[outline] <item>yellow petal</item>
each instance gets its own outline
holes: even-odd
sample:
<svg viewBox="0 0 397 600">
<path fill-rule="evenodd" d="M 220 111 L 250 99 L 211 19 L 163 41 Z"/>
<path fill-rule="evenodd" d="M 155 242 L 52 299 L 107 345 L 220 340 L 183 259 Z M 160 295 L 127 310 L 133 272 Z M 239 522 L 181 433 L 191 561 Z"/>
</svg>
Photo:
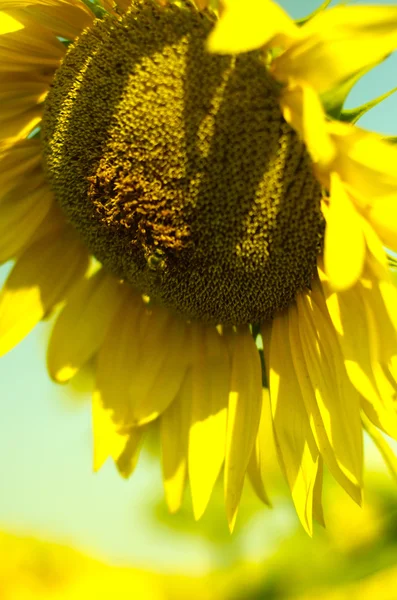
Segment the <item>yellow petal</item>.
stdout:
<svg viewBox="0 0 397 600">
<path fill-rule="evenodd" d="M 332 289 L 324 272 L 320 266 L 319 273 L 327 307 L 336 335 L 344 357 L 345 367 L 351 381 L 362 397 L 362 405 L 365 412 L 372 422 L 392 436 L 397 437 L 397 418 L 393 398 L 394 394 L 390 395 L 390 390 L 387 386 L 388 393 L 385 393 L 386 380 L 382 367 L 377 361 L 377 354 L 374 350 L 373 344 L 378 338 L 377 334 L 369 332 L 365 306 L 360 288 L 356 286 L 344 292 L 336 292 Z M 370 335 L 377 335 L 371 343 Z"/>
<path fill-rule="evenodd" d="M 197 520 L 201 517 L 206 508 L 225 457 L 227 406 L 230 383 L 231 369 L 227 343 L 223 334 L 219 333 L 215 327 L 201 326 L 197 324 L 193 327 L 192 348 L 192 407 L 190 419 L 189 452 L 189 478 L 190 482 L 194 515 Z"/>
<path fill-rule="evenodd" d="M 5 73 L 0 76 L 0 103 L 2 107 L 0 118 L 0 130 L 2 139 L 11 138 L 25 138 L 40 122 L 42 117 L 43 105 L 44 100 L 50 85 L 50 79 L 36 74 L 29 77 L 28 74 L 14 74 Z"/>
<path fill-rule="evenodd" d="M 329 201 L 329 208 L 326 214 L 326 227 L 324 245 L 324 263 L 326 272 L 332 286 L 338 290 L 347 289 L 353 285 L 360 276 L 364 265 L 366 247 L 361 218 L 357 212 L 336 173 L 331 173 L 331 193 Z"/>
<path fill-rule="evenodd" d="M 297 298 L 299 321 L 295 318 L 291 319 L 290 336 L 294 363 L 302 393 L 317 445 L 328 467 L 341 486 L 359 503 L 361 498 L 362 472 L 362 436 L 360 419 L 359 396 L 349 380 L 344 366 L 343 359 L 332 324 L 327 313 L 325 301 L 315 281 L 311 293 L 301 293 Z"/>
<path fill-rule="evenodd" d="M 318 96 L 312 88 L 302 83 L 292 83 L 281 91 L 280 102 L 284 117 L 292 126 L 297 131 L 304 142 L 314 162 L 318 164 L 323 168 L 331 163 L 335 157 L 336 151 L 335 145 L 330 136 L 326 124 L 326 120 L 324 111 Z"/>
<path fill-rule="evenodd" d="M 98 470 L 110 455 L 116 462 L 126 446 L 129 432 L 131 428 L 130 403 L 128 392 L 130 381 L 129 366 L 137 360 L 139 352 L 139 340 L 137 334 L 139 327 L 139 319 L 144 309 L 141 297 L 129 290 L 121 307 L 115 316 L 109 328 L 98 357 L 96 385 L 93 396 L 93 432 L 94 454 L 94 471 Z"/>
<path fill-rule="evenodd" d="M 12 16 L 1 10 L 0 13 L 0 35 L 2 35 L 16 32 L 24 29 L 24 25 L 16 18 Z"/>
<path fill-rule="evenodd" d="M 369 212 L 369 220 L 381 239 L 384 245 L 395 252 L 397 252 L 397 191 L 395 195 L 374 200 Z"/>
<path fill-rule="evenodd" d="M 313 517 L 322 527 L 326 527 L 324 517 L 322 501 L 323 475 L 323 460 L 320 454 L 318 461 L 318 466 L 316 478 L 313 491 L 313 505 L 312 509 Z"/>
<path fill-rule="evenodd" d="M 136 360 L 129 365 L 130 380 L 128 393 L 130 404 L 130 416 L 133 425 L 142 425 L 155 419 L 166 409 L 176 396 L 184 378 L 189 358 L 189 354 L 186 349 L 188 338 L 188 326 L 185 321 L 173 315 L 170 311 L 157 307 L 147 307 L 141 317 L 143 329 L 139 338 L 139 354 Z"/>
<path fill-rule="evenodd" d="M 41 224 L 51 208 L 53 201 L 53 195 L 48 186 L 40 175 L 38 182 L 32 180 L 24 183 L 18 186 L 7 196 L 0 199 L 0 262 L 4 262 L 15 256 L 26 244 L 32 237 Z"/>
<path fill-rule="evenodd" d="M 331 121 L 327 123 L 328 132 L 337 148 L 337 159 L 335 163 L 335 167 L 343 182 L 349 186 L 354 192 L 354 198 L 361 202 L 362 208 L 370 207 L 382 197 L 387 196 L 395 196 L 397 185 L 397 176 L 395 166 L 397 159 L 397 147 L 381 138 L 378 134 L 366 131 L 346 123 Z"/>
<path fill-rule="evenodd" d="M 270 0 L 224 0 L 222 13 L 213 31 L 208 38 L 208 50 L 215 53 L 230 54 L 244 52 L 261 47 L 270 42 L 276 36 L 281 35 L 285 37 L 285 43 L 299 35 L 299 29 L 283 9 Z"/>
<path fill-rule="evenodd" d="M 274 429 L 277 447 L 299 519 L 308 534 L 312 536 L 313 497 L 319 462 L 319 453 L 313 435 L 300 388 L 293 364 L 289 338 L 289 322 L 288 311 L 273 319 L 270 347 L 270 370 L 269 383 Z"/>
<path fill-rule="evenodd" d="M 370 222 L 368 222 L 364 216 L 361 220 L 361 224 L 366 243 L 367 249 L 366 262 L 371 261 L 378 264 L 378 268 L 382 272 L 388 269 L 388 262 L 385 250 L 382 242 L 373 228 Z"/>
<path fill-rule="evenodd" d="M 246 472 L 256 438 L 259 426 L 262 402 L 262 386 L 261 365 L 258 351 L 254 341 L 248 329 L 240 329 L 233 346 L 231 390 L 229 396 L 226 440 L 225 471 L 225 496 L 226 512 L 230 530 L 233 530 L 235 523 Z"/>
<path fill-rule="evenodd" d="M 61 235 L 47 237 L 30 246 L 18 260 L 7 280 L 0 295 L 0 354 L 6 353 L 21 341 L 52 308 L 57 303 L 63 300 L 69 290 L 83 275 L 88 263 L 87 252 L 71 230 L 67 229 Z"/>
<path fill-rule="evenodd" d="M 127 433 L 125 446 L 122 452 L 116 461 L 116 466 L 119 473 L 125 479 L 129 478 L 135 469 L 138 461 L 139 455 L 143 440 L 143 436 L 145 432 L 145 428 L 139 427 L 141 428 L 133 428 Z"/>
<path fill-rule="evenodd" d="M 380 431 L 363 415 L 362 417 L 363 425 L 365 429 L 378 449 L 393 478 L 397 481 L 397 458 L 395 454 L 385 439 Z"/>
<path fill-rule="evenodd" d="M 192 395 L 192 375 L 190 369 L 186 374 L 180 390 L 175 399 L 161 417 L 161 436 L 162 456 L 163 478 L 166 500 L 170 512 L 174 513 L 178 511 L 181 505 L 186 482 L 188 445 L 190 418 Z"/>
<path fill-rule="evenodd" d="M 100 270 L 90 278 L 82 281 L 75 289 L 62 312 L 57 319 L 48 346 L 47 362 L 49 373 L 54 380 L 61 383 L 68 381 L 98 350 L 103 342 L 107 331 L 115 314 L 119 307 L 124 296 L 122 287 L 117 280 Z"/>
<path fill-rule="evenodd" d="M 262 398 L 262 406 L 260 422 L 257 436 L 254 448 L 252 452 L 247 472 L 253 488 L 259 499 L 268 506 L 272 506 L 266 491 L 264 483 L 267 475 L 266 468 L 271 463 L 273 467 L 276 462 L 276 455 L 274 443 L 269 393 L 269 389 L 263 389 Z"/>
<path fill-rule="evenodd" d="M 377 387 L 382 398 L 382 403 L 386 412 L 391 413 L 385 421 L 385 425 L 379 420 L 383 429 L 397 439 L 395 426 L 396 422 L 396 392 L 397 388 L 395 382 L 392 381 L 389 374 L 387 361 L 382 360 L 385 352 L 382 346 L 386 340 L 381 337 L 383 326 L 379 327 L 379 322 L 382 318 L 382 314 L 376 314 L 374 311 L 375 306 L 372 306 L 367 294 L 363 293 L 362 295 L 364 302 L 366 316 L 368 335 L 368 343 L 370 354 L 372 368 Z M 370 411 L 366 412 L 374 424 L 378 426 L 377 414 L 374 419 Z M 394 334 L 394 357 L 397 358 L 397 340 Z"/>
<path fill-rule="evenodd" d="M 18 140 L 9 145 L 4 143 L 0 144 L 0 200 L 6 197 L 9 193 L 20 185 L 22 175 L 27 182 L 33 177 L 36 178 L 37 174 L 41 172 L 41 146 L 39 140 Z"/>
<path fill-rule="evenodd" d="M 57 40 L 55 36 L 37 24 L 30 24 L 27 18 L 27 26 L 11 32 L 4 31 L 0 38 L 0 73 L 3 72 L 28 72 L 48 75 L 56 70 L 65 54 L 65 47 Z M 17 21 L 24 23 L 24 18 L 18 17 Z M 4 18 L 5 13 L 1 12 L 0 19 Z"/>
<path fill-rule="evenodd" d="M 50 2 L 25 2 L 24 12 L 33 17 L 40 23 L 40 25 L 47 28 L 56 35 L 73 41 L 82 31 L 93 23 L 94 15 L 92 11 L 82 2 L 78 0 L 68 0 L 63 2 L 58 1 Z"/>
<path fill-rule="evenodd" d="M 397 7 L 387 6 L 349 7 L 345 6 L 330 9 L 319 13 L 306 23 L 301 30 L 301 39 L 274 61 L 273 75 L 281 81 L 292 79 L 304 81 L 320 92 L 324 92 L 359 71 L 382 60 L 397 47 Z"/>
</svg>

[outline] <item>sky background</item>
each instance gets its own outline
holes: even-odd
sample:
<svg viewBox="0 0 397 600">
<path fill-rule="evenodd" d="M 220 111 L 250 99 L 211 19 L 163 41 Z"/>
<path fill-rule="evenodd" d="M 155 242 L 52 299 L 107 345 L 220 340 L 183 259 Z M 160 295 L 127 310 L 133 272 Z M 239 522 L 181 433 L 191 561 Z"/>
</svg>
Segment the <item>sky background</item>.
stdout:
<svg viewBox="0 0 397 600">
<path fill-rule="evenodd" d="M 96 476 L 91 473 L 91 441 L 89 395 L 71 393 L 68 387 L 61 388 L 50 381 L 45 370 L 45 343 L 49 329 L 49 324 L 41 324 L 16 348 L 0 361 L 0 478 L 2 489 L 0 495 L 0 529 L 12 532 L 23 533 L 71 545 L 114 563 L 131 562 L 145 566 L 154 565 L 161 569 L 183 568 L 191 572 L 204 572 L 217 559 L 214 547 L 203 537 L 192 537 L 183 533 L 173 533 L 150 518 L 150 508 L 162 495 L 159 464 L 144 455 L 131 481 L 123 481 L 109 462 Z M 241 533 L 241 542 L 246 553 L 259 558 L 267 553 L 273 543 L 299 525 L 290 507 L 282 506 L 273 512 L 265 511 L 255 522 L 255 526 Z M 397 56 L 392 56 L 360 81 L 348 99 L 347 107 L 357 106 L 397 85 Z M 391 97 L 360 120 L 360 126 L 385 134 L 397 135 L 397 95 Z M 318 1 L 286 0 L 280 3 L 294 17 L 303 16 L 318 6 Z M 0 282 L 4 280 L 10 268 L 7 264 L 0 269 Z M 396 2 L 382 2 L 391 5 Z"/>
</svg>

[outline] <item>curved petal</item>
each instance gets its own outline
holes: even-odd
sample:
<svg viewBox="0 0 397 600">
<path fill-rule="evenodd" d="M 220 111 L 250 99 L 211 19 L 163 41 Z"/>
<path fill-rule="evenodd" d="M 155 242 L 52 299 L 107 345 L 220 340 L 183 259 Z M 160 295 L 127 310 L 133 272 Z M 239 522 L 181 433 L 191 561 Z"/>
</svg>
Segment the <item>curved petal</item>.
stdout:
<svg viewBox="0 0 397 600">
<path fill-rule="evenodd" d="M 32 17 L 19 16 L 15 18 L 0 10 L 0 73 L 33 72 L 49 74 L 57 69 L 66 51 L 63 45 L 49 31 L 37 24 L 32 23 Z"/>
<path fill-rule="evenodd" d="M 141 427 L 137 428 L 133 428 L 127 433 L 125 446 L 122 452 L 116 461 L 116 466 L 119 473 L 123 478 L 128 479 L 134 471 L 137 464 L 145 433 L 147 428 Z"/>
<path fill-rule="evenodd" d="M 368 217 L 372 225 L 382 241 L 384 245 L 395 252 L 397 252 L 397 192 L 392 196 L 376 199 L 375 199 L 369 211 Z"/>
<path fill-rule="evenodd" d="M 290 331 L 293 359 L 303 397 L 312 426 L 317 445 L 328 467 L 341 486 L 359 503 L 361 498 L 363 446 L 360 416 L 359 396 L 348 378 L 343 362 L 343 358 L 331 323 L 328 317 L 324 299 L 317 288 L 317 284 L 313 281 L 313 289 L 310 293 L 301 293 L 297 298 L 299 322 L 295 311 L 289 310 L 292 315 Z"/>
<path fill-rule="evenodd" d="M 50 83 L 50 79 L 43 76 L 13 73 L 4 73 L 0 75 L 0 103 L 2 107 L 0 115 L 0 129 L 2 139 L 11 138 L 17 138 L 21 139 L 25 137 L 40 123 L 42 117 L 43 105 Z"/>
<path fill-rule="evenodd" d="M 23 182 L 16 185 L 15 189 L 7 196 L 0 199 L 0 262 L 4 262 L 15 256 L 31 239 L 33 235 L 47 216 L 53 204 L 53 195 L 40 173 L 39 176 Z"/>
<path fill-rule="evenodd" d="M 319 266 L 319 273 L 327 307 L 336 335 L 344 357 L 345 366 L 350 379 L 362 397 L 362 405 L 365 412 L 372 422 L 393 437 L 397 438 L 397 415 L 394 402 L 394 390 L 390 388 L 390 384 L 380 363 L 377 350 L 380 340 L 373 321 L 370 332 L 361 286 L 356 286 L 344 292 L 336 292 L 330 287 L 329 282 L 323 270 Z M 377 320 L 382 316 L 377 315 Z"/>
<path fill-rule="evenodd" d="M 362 6 L 350 7 L 335 7 L 317 14 L 302 27 L 300 39 L 275 60 L 273 66 L 273 75 L 281 81 L 297 80 L 306 82 L 320 92 L 325 92 L 340 82 L 368 66 L 376 64 L 397 48 L 397 7 L 387 6 Z"/>
<path fill-rule="evenodd" d="M 363 270 L 366 251 L 366 246 L 361 217 L 356 210 L 337 173 L 331 173 L 331 188 L 328 209 L 325 214 L 326 218 L 326 225 L 324 245 L 324 266 L 331 285 L 338 290 L 348 289 L 357 281 Z"/>
<path fill-rule="evenodd" d="M 144 305 L 140 296 L 127 289 L 125 298 L 121 307 L 113 319 L 99 353 L 97 365 L 97 374 L 92 407 L 94 455 L 94 471 L 98 470 L 110 455 L 116 462 L 124 450 L 131 427 L 130 408 L 128 393 L 130 378 L 129 368 L 131 363 L 137 360 L 139 352 L 139 319 L 144 309 Z"/>
<path fill-rule="evenodd" d="M 0 144 L 0 201 L 3 198 L 20 183 L 22 175 L 26 182 L 27 181 L 41 171 L 41 146 L 38 140 L 14 140 L 9 144 L 4 142 Z"/>
<path fill-rule="evenodd" d="M 332 163 L 336 154 L 336 147 L 328 131 L 326 123 L 326 117 L 319 98 L 315 91 L 309 86 L 302 83 L 293 82 L 282 90 L 280 96 L 280 103 L 284 117 L 289 124 L 297 131 L 304 142 L 314 162 L 322 168 L 325 168 Z"/>
<path fill-rule="evenodd" d="M 225 478 L 224 483 L 226 512 L 230 530 L 233 530 L 235 523 L 246 472 L 254 446 L 259 426 L 262 404 L 262 379 L 260 357 L 254 341 L 248 328 L 241 328 L 235 338 L 232 348 L 232 375 L 229 396 L 226 441 L 225 466 L 224 471 Z"/>
<path fill-rule="evenodd" d="M 175 399 L 166 410 L 161 417 L 161 437 L 163 478 L 166 501 L 170 512 L 174 513 L 178 511 L 181 505 L 187 476 L 187 465 L 189 430 L 192 394 L 192 377 L 191 370 L 188 370 L 186 374 L 181 387 Z"/>
<path fill-rule="evenodd" d="M 75 235 L 70 229 L 66 229 L 60 235 L 48 236 L 32 245 L 21 255 L 9 276 L 0 294 L 0 355 L 4 354 L 17 345 L 56 304 L 64 299 L 71 287 L 83 276 L 88 264 L 87 252 Z"/>
<path fill-rule="evenodd" d="M 227 407 L 230 384 L 231 368 L 228 347 L 224 332 L 211 327 L 194 324 L 192 334 L 192 406 L 190 418 L 189 451 L 189 472 L 193 509 L 195 519 L 199 519 L 204 513 L 225 458 Z"/>
<path fill-rule="evenodd" d="M 13 4 L 24 4 L 22 14 L 26 13 L 38 21 L 42 27 L 48 29 L 55 35 L 69 40 L 73 40 L 82 33 L 83 30 L 91 25 L 95 17 L 93 13 L 84 3 L 79 0 L 25 0 L 18 0 Z"/>
<path fill-rule="evenodd" d="M 285 474 L 300 521 L 308 534 L 312 536 L 313 504 L 314 489 L 317 477 L 319 462 L 319 452 L 312 431 L 292 359 L 289 336 L 289 316 L 287 311 L 273 319 L 270 345 L 269 382 L 271 403 L 276 444 Z"/>
<path fill-rule="evenodd" d="M 299 36 L 299 29 L 283 9 L 271 0 L 233 0 L 224 0 L 222 13 L 213 31 L 208 38 L 207 46 L 210 52 L 225 54 L 231 54 L 249 51 L 263 46 L 269 43 L 277 36 L 282 36 L 285 44 Z"/>
<path fill-rule="evenodd" d="M 262 407 L 259 427 L 254 448 L 252 452 L 247 472 L 253 488 L 259 499 L 271 508 L 271 504 L 265 488 L 265 481 L 268 474 L 266 470 L 268 465 L 277 463 L 270 404 L 269 389 L 262 389 Z"/>
<path fill-rule="evenodd" d="M 52 378 L 59 383 L 63 383 L 67 381 L 97 352 L 104 340 L 107 331 L 115 314 L 119 308 L 124 296 L 122 288 L 119 282 L 104 271 L 100 270 L 90 278 L 84 280 L 75 288 L 62 312 L 57 319 L 49 343 L 47 357 L 48 370 Z"/>
</svg>

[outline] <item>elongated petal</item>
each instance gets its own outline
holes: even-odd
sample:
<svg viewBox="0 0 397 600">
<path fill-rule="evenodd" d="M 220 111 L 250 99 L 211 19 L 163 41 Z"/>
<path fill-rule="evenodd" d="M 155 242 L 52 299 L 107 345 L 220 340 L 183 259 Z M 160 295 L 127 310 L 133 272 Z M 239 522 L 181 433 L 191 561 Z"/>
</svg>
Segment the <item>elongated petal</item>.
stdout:
<svg viewBox="0 0 397 600">
<path fill-rule="evenodd" d="M 38 2 L 24 2 L 24 12 L 33 17 L 44 27 L 48 29 L 57 36 L 65 38 L 69 40 L 74 40 L 83 30 L 91 25 L 94 19 L 94 14 L 84 3 L 78 0 L 66 0 L 68 1 Z"/>
<path fill-rule="evenodd" d="M 275 436 L 278 450 L 299 519 L 308 534 L 312 536 L 313 497 L 319 462 L 319 453 L 313 435 L 300 388 L 292 360 L 289 337 L 289 324 L 288 311 L 273 319 L 270 347 L 270 373 L 269 384 Z"/>
<path fill-rule="evenodd" d="M 156 307 L 150 307 L 145 309 L 142 319 L 143 330 L 139 338 L 139 354 L 138 359 L 129 365 L 130 383 L 128 393 L 130 404 L 130 416 L 133 425 L 142 425 L 156 419 L 169 405 L 173 401 L 181 386 L 189 360 L 189 354 L 187 350 L 188 334 L 188 325 L 181 319 L 171 314 L 168 310 Z"/>
<path fill-rule="evenodd" d="M 122 452 L 116 461 L 116 467 L 121 476 L 126 479 L 130 477 L 134 471 L 138 461 L 140 451 L 146 430 L 143 426 L 139 428 L 133 428 L 127 433 L 125 446 Z"/>
<path fill-rule="evenodd" d="M 393 478 L 397 481 L 397 458 L 395 454 L 380 431 L 363 415 L 362 419 L 364 427 L 367 432 L 378 449 Z"/>
<path fill-rule="evenodd" d="M 362 397 L 362 405 L 365 412 L 372 422 L 393 437 L 397 436 L 397 417 L 393 399 L 394 393 L 390 394 L 390 385 L 381 366 L 377 361 L 377 352 L 373 345 L 378 343 L 378 334 L 369 332 L 364 301 L 359 287 L 356 286 L 346 292 L 335 292 L 331 287 L 323 270 L 319 268 L 320 277 L 328 311 L 344 357 L 345 366 L 350 379 Z M 370 335 L 375 336 L 371 342 Z"/>
<path fill-rule="evenodd" d="M 285 36 L 286 40 L 293 39 L 299 35 L 299 29 L 281 7 L 270 0 L 232 0 L 224 0 L 224 8 L 220 18 L 208 39 L 208 49 L 212 52 L 230 54 L 244 52 L 261 47 L 270 42 L 276 36 L 280 35 Z"/>
<path fill-rule="evenodd" d="M 327 128 L 325 114 L 318 96 L 314 90 L 309 86 L 302 83 L 293 83 L 282 90 L 280 97 L 280 102 L 285 120 L 291 124 L 298 133 L 305 143 L 310 154 L 314 162 L 318 164 L 323 168 L 330 164 L 334 159 L 336 152 L 336 148 Z"/>
<path fill-rule="evenodd" d="M 192 374 L 190 369 L 186 374 L 179 392 L 174 400 L 161 417 L 161 436 L 162 456 L 163 478 L 166 500 L 170 512 L 174 513 L 179 510 L 183 497 L 187 474 L 187 463 L 190 417 L 192 398 Z"/>
<path fill-rule="evenodd" d="M 67 229 L 58 237 L 49 236 L 30 246 L 18 260 L 7 280 L 0 295 L 0 354 L 4 354 L 17 345 L 56 304 L 64 299 L 68 291 L 83 275 L 88 263 L 87 252 L 71 230 Z"/>
<path fill-rule="evenodd" d="M 352 203 L 341 182 L 339 176 L 335 173 L 331 174 L 331 193 L 329 203 L 329 208 L 326 213 L 326 226 L 324 246 L 324 266 L 331 285 L 338 290 L 348 289 L 357 281 L 362 271 L 364 264 L 366 245 L 360 217 Z"/>
<path fill-rule="evenodd" d="M 227 408 L 230 385 L 231 367 L 227 343 L 225 336 L 219 333 L 215 327 L 210 327 L 195 325 L 193 330 L 192 347 L 192 370 L 192 404 L 189 441 L 189 475 L 192 497 L 193 509 L 196 520 L 201 517 L 206 508 L 225 457 Z"/>
<path fill-rule="evenodd" d="M 2 108 L 0 115 L 0 129 L 2 139 L 11 138 L 23 138 L 31 132 L 41 120 L 44 100 L 49 88 L 50 83 L 50 79 L 36 74 L 29 77 L 27 73 L 23 75 L 4 73 L 0 77 L 0 104 Z"/>
<path fill-rule="evenodd" d="M 281 81 L 292 79 L 304 81 L 320 92 L 324 92 L 350 76 L 370 65 L 374 65 L 383 59 L 397 47 L 397 8 L 391 6 L 345 7 L 334 8 L 321 12 L 303 26 L 301 32 L 301 39 L 275 60 L 273 74 Z"/>
<path fill-rule="evenodd" d="M 299 328 L 299 335 L 309 382 L 305 377 L 302 367 L 297 371 L 300 385 L 308 413 L 314 417 L 312 427 L 319 448 L 330 470 L 338 481 L 355 500 L 359 501 L 362 482 L 362 437 L 358 394 L 348 378 L 337 339 L 327 313 L 324 299 L 314 281 L 312 293 L 303 293 L 298 296 Z"/>
<path fill-rule="evenodd" d="M 141 297 L 131 291 L 126 296 L 121 307 L 115 316 L 109 328 L 98 357 L 96 386 L 93 395 L 93 432 L 94 454 L 94 470 L 98 470 L 110 455 L 116 462 L 126 446 L 132 421 L 130 414 L 131 410 L 128 393 L 130 381 L 129 367 L 138 359 L 139 351 L 139 319 L 145 309 Z"/>
<path fill-rule="evenodd" d="M 14 189 L 7 197 L 0 199 L 0 262 L 4 262 L 14 257 L 23 246 L 30 240 L 45 218 L 49 211 L 53 203 L 53 195 L 48 186 L 40 176 L 37 185 L 31 189 L 25 182 Z"/>
<path fill-rule="evenodd" d="M 15 140 L 10 144 L 3 142 L 0 146 L 0 201 L 9 194 L 11 190 L 17 188 L 21 181 L 22 175 L 27 181 L 33 177 L 37 177 L 37 173 L 41 172 L 41 146 L 38 140 Z"/>
<path fill-rule="evenodd" d="M 325 520 L 323 510 L 322 500 L 323 478 L 323 460 L 320 454 L 318 461 L 318 466 L 316 478 L 313 491 L 313 505 L 312 509 L 313 517 L 322 527 L 325 527 Z"/>
<path fill-rule="evenodd" d="M 322 413 L 328 415 L 328 409 L 321 400 L 320 393 L 320 389 L 312 384 L 306 363 L 306 359 L 302 349 L 302 343 L 300 337 L 300 320 L 296 307 L 290 307 L 289 312 L 289 336 L 291 347 L 293 363 L 312 430 L 318 448 L 327 466 L 335 478 L 356 502 L 360 504 L 361 500 L 361 491 L 358 482 L 352 478 L 347 476 L 341 468 L 335 455 L 329 433 L 324 424 L 322 418 Z M 317 342 L 314 337 L 311 342 L 315 348 Z M 335 412 L 334 407 L 330 406 L 330 414 Z M 328 386 L 332 387 L 332 382 L 328 382 Z M 320 403 L 317 402 L 317 397 L 320 397 Z"/>
<path fill-rule="evenodd" d="M 378 199 L 386 196 L 395 197 L 397 185 L 397 177 L 395 166 L 397 159 L 397 147 L 374 133 L 366 131 L 346 123 L 331 121 L 327 123 L 328 132 L 337 148 L 338 157 L 335 163 L 335 169 L 344 183 L 349 185 L 358 197 L 362 199 L 362 208 L 369 207 L 377 203 Z"/>
<path fill-rule="evenodd" d="M 24 29 L 24 24 L 19 20 L 15 17 L 1 10 L 0 11 L 0 35 L 4 35 L 17 32 Z M 0 4 L 0 9 L 1 9 L 4 7 Z"/>
<path fill-rule="evenodd" d="M 69 380 L 98 350 L 103 342 L 108 328 L 124 297 L 122 287 L 117 280 L 100 270 L 92 277 L 83 281 L 77 286 L 57 320 L 50 339 L 47 358 L 48 369 L 52 378 L 58 382 L 63 383 Z"/>
<path fill-rule="evenodd" d="M 230 530 L 234 528 L 239 503 L 247 469 L 259 427 L 262 402 L 261 365 L 258 351 L 249 330 L 241 329 L 233 346 L 232 373 L 231 389 L 229 396 L 226 442 L 225 469 L 225 496 L 226 512 Z"/>
<path fill-rule="evenodd" d="M 46 73 L 47 76 L 52 70 L 54 72 L 59 65 L 65 53 L 65 49 L 61 43 L 46 29 L 37 24 L 31 24 L 31 18 L 26 20 L 22 16 L 17 19 L 13 19 L 14 23 L 21 23 L 18 30 L 15 24 L 12 31 L 12 23 L 9 24 L 8 29 L 0 33 L 0 73 L 5 72 L 29 72 Z M 10 20 L 5 13 L 0 11 L 0 22 L 2 23 L 5 18 L 6 23 Z"/>
<path fill-rule="evenodd" d="M 369 213 L 369 220 L 381 239 L 384 245 L 395 252 L 397 252 L 397 190 L 396 194 L 392 196 L 376 199 L 371 206 Z"/>
<path fill-rule="evenodd" d="M 262 406 L 260 422 L 257 436 L 254 448 L 252 452 L 247 472 L 253 488 L 260 500 L 267 505 L 272 506 L 265 488 L 265 481 L 271 476 L 271 472 L 269 473 L 276 463 L 276 454 L 274 442 L 272 419 L 271 415 L 269 389 L 263 389 L 262 398 Z"/>
</svg>

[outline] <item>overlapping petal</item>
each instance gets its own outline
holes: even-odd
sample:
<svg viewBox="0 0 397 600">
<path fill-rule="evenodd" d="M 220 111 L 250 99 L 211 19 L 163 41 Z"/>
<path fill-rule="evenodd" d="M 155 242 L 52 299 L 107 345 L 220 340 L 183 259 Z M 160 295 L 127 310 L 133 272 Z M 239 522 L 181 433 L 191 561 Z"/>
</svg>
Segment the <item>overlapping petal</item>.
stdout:
<svg viewBox="0 0 397 600">
<path fill-rule="evenodd" d="M 123 299 L 123 290 L 121 284 L 101 269 L 91 277 L 80 282 L 68 300 L 67 304 L 57 319 L 48 346 L 47 364 L 49 372 L 53 379 L 61 383 L 68 381 L 100 348 L 111 322 Z"/>
<path fill-rule="evenodd" d="M 362 438 L 359 407 L 359 396 L 348 379 L 343 363 L 343 358 L 325 308 L 321 306 L 324 301 L 320 293 L 316 293 L 316 303 L 313 299 L 313 294 L 303 293 L 298 296 L 298 311 L 293 306 L 289 309 L 290 324 L 289 331 L 293 362 L 315 439 L 324 460 L 334 477 L 356 502 L 361 503 L 362 467 Z"/>
<path fill-rule="evenodd" d="M 75 39 L 84 29 L 92 24 L 94 17 L 93 12 L 80 0 L 0 0 L 0 10 L 8 11 L 14 18 L 22 20 L 27 18 L 50 30 L 54 35 L 71 40 Z"/>
<path fill-rule="evenodd" d="M 215 53 L 237 53 L 244 52 L 258 48 L 270 43 L 276 38 L 279 42 L 281 38 L 286 45 L 299 36 L 299 29 L 281 7 L 271 0 L 224 0 L 220 18 L 208 39 L 208 49 Z"/>
<path fill-rule="evenodd" d="M 362 219 L 356 210 L 340 179 L 339 175 L 334 172 L 331 176 L 329 206 L 326 212 L 326 227 L 324 245 L 324 263 L 327 274 L 334 288 L 340 290 L 349 288 L 357 281 L 363 270 L 366 251 L 366 244 L 362 224 Z"/>
<path fill-rule="evenodd" d="M 280 81 L 287 82 L 291 80 L 304 81 L 320 93 L 328 90 L 347 78 L 368 66 L 376 64 L 397 48 L 397 7 L 387 6 L 339 6 L 318 13 L 301 28 L 299 38 L 274 60 L 272 67 L 273 76 Z"/>
<path fill-rule="evenodd" d="M 53 205 L 53 196 L 46 183 L 40 166 L 40 147 L 36 141 L 21 141 L 0 149 L 0 210 L 0 262 L 4 262 L 20 253 L 30 242 L 41 227 Z"/>
<path fill-rule="evenodd" d="M 297 512 L 303 526 L 308 533 L 312 535 L 313 501 L 314 490 L 319 466 L 319 452 L 313 434 L 292 359 L 289 336 L 289 322 L 288 311 L 274 318 L 271 328 L 271 339 L 269 351 L 269 382 L 275 438 L 281 464 L 287 480 Z"/>
<path fill-rule="evenodd" d="M 0 10 L 0 73 L 13 73 L 20 72 L 24 73 L 53 74 L 58 67 L 65 53 L 65 48 L 52 33 L 35 22 L 33 18 L 25 15 L 14 16 Z"/>
<path fill-rule="evenodd" d="M 230 387 L 231 369 L 231 363 L 228 346 L 227 333 L 218 330 L 214 327 L 206 327 L 194 324 L 192 334 L 192 404 L 190 416 L 189 455 L 189 476 L 192 495 L 193 510 L 196 519 L 201 517 L 206 508 L 225 458 L 226 432 L 228 397 Z"/>
<path fill-rule="evenodd" d="M 262 398 L 261 365 L 256 346 L 248 328 L 241 328 L 232 345 L 232 363 L 231 386 L 229 394 L 224 475 L 226 513 L 230 530 L 233 530 L 247 469 L 254 446 L 259 426 L 262 407 Z"/>
<path fill-rule="evenodd" d="M 365 292 L 361 283 L 343 292 L 337 292 L 332 288 L 326 275 L 320 264 L 319 273 L 327 307 L 340 346 L 343 354 L 345 367 L 350 379 L 360 394 L 363 408 L 369 419 L 377 426 L 393 437 L 397 438 L 397 414 L 395 402 L 395 391 L 388 378 L 379 356 L 379 350 L 381 343 L 379 328 L 375 323 L 384 319 L 384 315 L 379 314 L 374 322 L 371 310 L 366 309 L 363 296 Z"/>
<path fill-rule="evenodd" d="M 171 513 L 175 513 L 180 508 L 183 497 L 187 475 L 188 450 L 189 438 L 189 430 L 191 417 L 192 391 L 192 374 L 190 368 L 186 373 L 180 389 L 175 399 L 162 415 L 161 422 L 161 436 L 163 479 L 166 501 L 169 509 Z"/>
<path fill-rule="evenodd" d="M 69 228 L 65 228 L 61 235 L 47 236 L 26 249 L 20 257 L 11 272 L 0 294 L 0 355 L 4 354 L 18 344 L 57 303 L 63 301 L 70 288 L 82 277 L 87 267 L 88 261 L 87 251 L 73 232 Z"/>
</svg>

